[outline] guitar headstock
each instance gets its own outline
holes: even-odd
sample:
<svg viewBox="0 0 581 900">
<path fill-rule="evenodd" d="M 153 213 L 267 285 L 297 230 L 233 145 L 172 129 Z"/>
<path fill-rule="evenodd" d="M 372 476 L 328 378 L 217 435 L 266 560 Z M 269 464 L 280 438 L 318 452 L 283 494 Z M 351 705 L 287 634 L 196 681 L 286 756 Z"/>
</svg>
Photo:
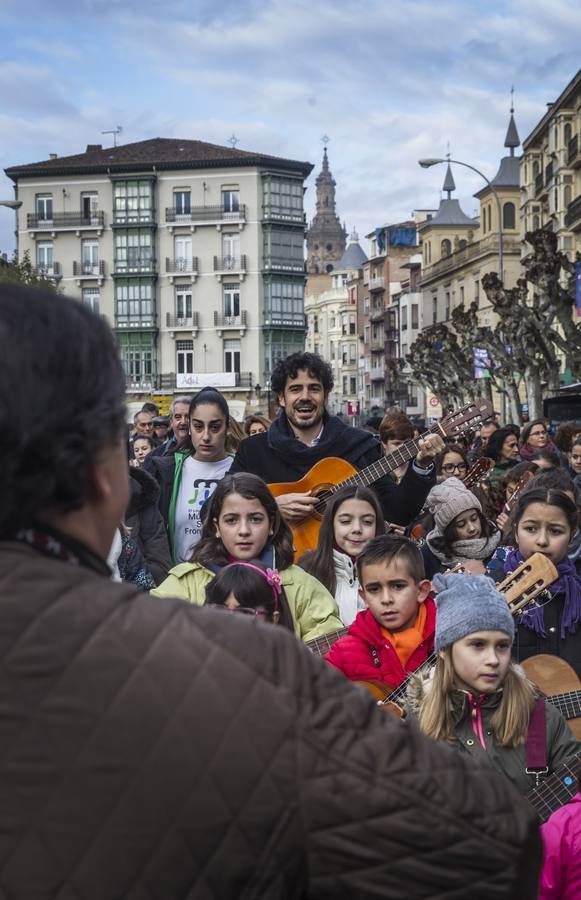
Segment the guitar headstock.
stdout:
<svg viewBox="0 0 581 900">
<path fill-rule="evenodd" d="M 495 465 L 495 461 L 488 457 L 480 457 L 468 471 L 463 480 L 464 485 L 469 488 L 478 485 Z"/>
<path fill-rule="evenodd" d="M 510 609 L 513 614 L 526 606 L 536 597 L 558 578 L 558 572 L 553 563 L 543 554 L 537 552 L 533 554 L 503 581 L 496 587 L 504 595 Z"/>
<path fill-rule="evenodd" d="M 519 497 L 521 492 L 532 479 L 535 473 L 531 471 L 526 471 L 518 482 L 514 490 L 508 499 L 504 506 L 503 512 L 507 513 L 511 511 L 512 507 Z"/>
<path fill-rule="evenodd" d="M 442 431 L 446 437 L 455 437 L 461 435 L 466 431 L 479 425 L 494 414 L 494 410 L 491 402 L 482 398 L 480 398 L 467 404 L 458 410 L 449 413 L 441 419 L 436 427 Z"/>
</svg>

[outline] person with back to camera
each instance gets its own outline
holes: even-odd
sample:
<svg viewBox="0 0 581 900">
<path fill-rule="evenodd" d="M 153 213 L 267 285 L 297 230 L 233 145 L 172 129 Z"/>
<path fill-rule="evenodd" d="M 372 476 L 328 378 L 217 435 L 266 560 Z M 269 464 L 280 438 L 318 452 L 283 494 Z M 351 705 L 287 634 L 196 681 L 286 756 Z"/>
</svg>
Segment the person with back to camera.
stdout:
<svg viewBox="0 0 581 900">
<path fill-rule="evenodd" d="M 431 586 L 425 575 L 421 553 L 415 543 L 408 538 L 383 535 L 370 541 L 357 560 L 361 593 L 366 609 L 358 613 L 347 634 L 335 642 L 324 658 L 341 671 L 351 680 L 376 682 L 394 689 L 403 683 L 411 673 L 425 662 L 433 649 L 436 612 L 434 602 L 429 595 Z"/>
<path fill-rule="evenodd" d="M 461 752 L 475 758 L 485 759 L 525 795 L 538 784 L 538 776 L 528 771 L 527 740 L 531 731 L 538 728 L 534 720 L 538 717 L 545 722 L 540 731 L 544 738 L 543 776 L 552 772 L 581 749 L 556 706 L 537 697 L 533 686 L 520 669 L 516 669 L 511 660 L 511 650 L 515 632 L 514 618 L 503 595 L 497 591 L 491 579 L 482 575 L 437 574 L 434 580 L 437 604 L 435 646 L 438 657 L 434 670 L 427 676 L 414 678 L 408 689 L 408 706 L 416 713 L 421 730 L 433 739 L 451 743 Z"/>
<path fill-rule="evenodd" d="M 471 900 L 534 900 L 541 856 L 538 828 L 528 808 L 498 780 L 394 721 L 307 650 L 283 628 L 264 625 L 257 618 L 202 609 L 174 599 L 151 598 L 132 584 L 112 582 L 104 560 L 128 503 L 128 479 L 125 434 L 125 377 L 114 335 L 104 320 L 74 298 L 4 283 L 0 287 L 0 345 L 2 349 L 0 475 L 0 779 L 0 894 L 17 900 L 34 897 L 94 900 L 193 900 L 255 898 L 371 898 L 408 895 L 412 871 L 414 900 L 457 898 L 469 884 Z"/>
</svg>

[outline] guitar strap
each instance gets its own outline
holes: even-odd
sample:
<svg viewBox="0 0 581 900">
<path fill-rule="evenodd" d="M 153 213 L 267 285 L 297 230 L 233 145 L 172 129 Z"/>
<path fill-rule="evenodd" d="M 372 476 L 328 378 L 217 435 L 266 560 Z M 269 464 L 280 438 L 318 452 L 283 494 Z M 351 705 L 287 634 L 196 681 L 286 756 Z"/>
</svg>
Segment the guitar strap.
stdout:
<svg viewBox="0 0 581 900">
<path fill-rule="evenodd" d="M 534 776 L 536 787 L 540 782 L 540 776 L 548 774 L 546 736 L 546 716 L 545 699 L 537 698 L 531 715 L 525 747 L 526 751 L 526 773 Z"/>
</svg>

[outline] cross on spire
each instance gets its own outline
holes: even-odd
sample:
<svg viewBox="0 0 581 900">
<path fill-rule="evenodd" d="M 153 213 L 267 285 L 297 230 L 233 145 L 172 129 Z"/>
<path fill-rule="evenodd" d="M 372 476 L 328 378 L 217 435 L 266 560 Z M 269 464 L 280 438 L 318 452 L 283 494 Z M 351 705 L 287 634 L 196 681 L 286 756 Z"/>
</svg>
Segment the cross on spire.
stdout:
<svg viewBox="0 0 581 900">
<path fill-rule="evenodd" d="M 231 137 L 229 138 L 227 142 L 231 144 L 233 150 L 236 148 L 236 144 L 239 143 L 239 140 L 235 134 L 233 133 Z"/>
</svg>

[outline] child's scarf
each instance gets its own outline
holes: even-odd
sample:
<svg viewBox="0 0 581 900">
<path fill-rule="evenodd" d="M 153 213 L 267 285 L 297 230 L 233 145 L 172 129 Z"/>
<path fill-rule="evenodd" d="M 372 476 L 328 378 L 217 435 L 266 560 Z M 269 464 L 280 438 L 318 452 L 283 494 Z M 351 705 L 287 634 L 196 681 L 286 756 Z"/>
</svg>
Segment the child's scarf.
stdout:
<svg viewBox="0 0 581 900">
<path fill-rule="evenodd" d="M 569 558 L 565 557 L 556 567 L 559 575 L 558 579 L 550 585 L 550 591 L 552 595 L 562 593 L 564 597 L 563 616 L 562 614 L 560 636 L 563 640 L 568 633 L 575 633 L 578 625 L 581 621 L 581 579 L 577 574 L 575 567 Z M 548 637 L 545 627 L 543 606 L 531 606 L 526 608 L 521 617 L 520 623 L 540 636 L 544 638 Z M 518 549 L 512 549 L 508 554 L 504 563 L 504 570 L 506 574 L 512 573 L 523 561 L 522 555 Z"/>
</svg>

